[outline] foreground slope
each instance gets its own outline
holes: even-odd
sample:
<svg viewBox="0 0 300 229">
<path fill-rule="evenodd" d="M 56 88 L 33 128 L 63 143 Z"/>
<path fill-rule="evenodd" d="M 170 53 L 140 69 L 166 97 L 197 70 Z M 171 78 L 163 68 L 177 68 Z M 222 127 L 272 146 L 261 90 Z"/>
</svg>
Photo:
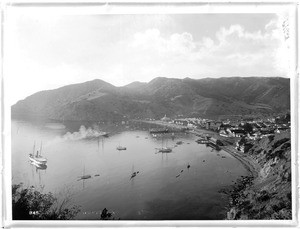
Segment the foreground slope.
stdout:
<svg viewBox="0 0 300 229">
<path fill-rule="evenodd" d="M 267 137 L 266 137 L 255 142 L 251 148 L 245 153 L 254 158 L 261 166 L 258 177 L 252 181 L 245 179 L 238 182 L 231 193 L 231 208 L 228 214 L 227 219 L 292 219 L 292 190 L 291 182 L 292 178 L 291 173 L 291 141 L 290 132 L 286 132 Z"/>
</svg>

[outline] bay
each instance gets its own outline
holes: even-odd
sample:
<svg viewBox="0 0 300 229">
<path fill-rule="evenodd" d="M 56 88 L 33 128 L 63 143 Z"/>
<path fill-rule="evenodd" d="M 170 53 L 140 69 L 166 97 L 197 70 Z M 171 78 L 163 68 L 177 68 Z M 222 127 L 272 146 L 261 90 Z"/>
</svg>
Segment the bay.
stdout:
<svg viewBox="0 0 300 229">
<path fill-rule="evenodd" d="M 101 211 L 105 208 L 113 212 L 116 219 L 129 220 L 213 220 L 224 219 L 226 214 L 227 197 L 217 191 L 232 184 L 238 178 L 243 175 L 247 175 L 247 171 L 240 162 L 225 151 L 216 151 L 205 145 L 197 144 L 195 135 L 179 133 L 155 138 L 147 130 L 151 127 L 146 125 L 89 123 L 81 122 L 29 122 L 12 120 L 12 183 L 17 184 L 22 182 L 25 187 L 33 186 L 44 192 L 51 192 L 57 195 L 72 195 L 72 204 L 80 205 L 81 211 L 75 219 L 82 220 L 95 220 L 100 218 Z M 29 163 L 28 154 L 33 152 L 34 141 L 37 150 L 42 145 L 42 155 L 48 159 L 47 168 L 40 169 Z M 173 147 L 172 153 L 158 153 L 156 149 L 163 146 Z M 101 131 L 110 132 L 109 137 L 93 137 L 92 135 Z M 83 180 L 78 179 L 83 175 L 91 175 L 91 179 Z M 125 146 L 127 150 L 119 151 L 115 148 L 120 145 Z M 140 171 L 135 178 L 129 179 L 134 171 Z M 183 144 L 175 144 L 181 140 Z"/>
</svg>

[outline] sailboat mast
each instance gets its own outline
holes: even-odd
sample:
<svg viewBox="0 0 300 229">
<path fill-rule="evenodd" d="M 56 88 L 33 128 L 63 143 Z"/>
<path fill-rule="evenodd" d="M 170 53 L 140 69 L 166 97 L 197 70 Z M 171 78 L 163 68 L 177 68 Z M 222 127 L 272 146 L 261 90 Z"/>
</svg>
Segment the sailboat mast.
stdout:
<svg viewBox="0 0 300 229">
<path fill-rule="evenodd" d="M 33 151 L 33 156 L 35 153 L 35 142 L 34 140 Z"/>
<path fill-rule="evenodd" d="M 42 151 L 42 140 L 41 142 L 40 150 L 39 154 L 41 155 Z"/>
</svg>

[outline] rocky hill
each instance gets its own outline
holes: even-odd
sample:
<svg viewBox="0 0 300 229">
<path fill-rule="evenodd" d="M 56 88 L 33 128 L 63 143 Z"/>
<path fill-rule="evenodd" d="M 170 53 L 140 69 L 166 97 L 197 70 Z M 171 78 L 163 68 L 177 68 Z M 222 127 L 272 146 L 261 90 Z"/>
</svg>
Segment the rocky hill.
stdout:
<svg viewBox="0 0 300 229">
<path fill-rule="evenodd" d="M 35 117 L 48 118 L 60 120 L 85 120 L 90 121 L 111 120 L 129 118 L 160 118 L 166 114 L 168 117 L 175 117 L 180 115 L 187 116 L 195 116 L 206 117 L 224 115 L 232 115 L 255 114 L 262 113 L 267 114 L 281 112 L 286 112 L 290 107 L 290 82 L 288 78 L 270 77 L 242 77 L 220 78 L 216 79 L 210 78 L 201 79 L 197 80 L 188 78 L 180 79 L 158 77 L 148 83 L 134 82 L 128 85 L 121 87 L 116 87 L 99 79 L 79 84 L 70 85 L 53 90 L 43 91 L 34 94 L 18 102 L 12 106 L 12 117 L 26 118 L 31 117 Z"/>
<path fill-rule="evenodd" d="M 281 219 L 292 219 L 292 215 L 291 170 L 291 144 L 290 131 L 272 136 L 266 137 L 255 142 L 251 148 L 245 153 L 249 155 L 259 163 L 261 167 L 257 178 L 253 180 L 245 177 L 238 182 L 231 193 L 231 208 L 227 216 L 228 219 Z"/>
</svg>

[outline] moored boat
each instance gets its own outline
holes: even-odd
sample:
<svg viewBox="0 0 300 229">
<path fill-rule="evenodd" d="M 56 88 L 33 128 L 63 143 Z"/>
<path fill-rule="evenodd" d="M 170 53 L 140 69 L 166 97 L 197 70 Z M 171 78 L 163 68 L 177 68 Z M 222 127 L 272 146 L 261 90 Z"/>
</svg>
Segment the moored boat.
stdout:
<svg viewBox="0 0 300 229">
<path fill-rule="evenodd" d="M 45 164 L 38 164 L 34 162 L 31 162 L 31 166 L 32 165 L 36 167 L 36 169 L 41 170 L 46 170 L 47 169 L 47 165 Z"/>
<path fill-rule="evenodd" d="M 209 140 L 202 138 L 198 139 L 195 141 L 199 144 L 208 144 L 209 142 Z"/>
<path fill-rule="evenodd" d="M 84 165 L 83 174 L 84 175 L 77 177 L 79 178 L 78 181 L 82 180 L 89 179 L 93 176 L 89 175 L 85 175 L 85 167 Z"/>
<path fill-rule="evenodd" d="M 84 175 L 79 178 L 81 179 L 87 179 L 91 178 L 91 175 Z"/>
<path fill-rule="evenodd" d="M 105 132 L 101 132 L 100 131 L 99 136 L 106 137 L 110 136 L 109 135 L 109 133 Z"/>
<path fill-rule="evenodd" d="M 120 151 L 122 150 L 126 150 L 127 148 L 122 146 L 118 146 L 116 149 Z"/>
<path fill-rule="evenodd" d="M 47 159 L 40 156 L 34 156 L 33 154 L 29 154 L 29 160 L 33 163 L 34 163 L 38 165 L 45 165 L 47 163 Z"/>
<path fill-rule="evenodd" d="M 47 163 L 47 159 L 41 156 L 42 148 L 42 142 L 41 144 L 40 151 L 37 151 L 35 155 L 35 142 L 33 148 L 33 153 L 29 154 L 29 160 L 33 163 L 37 165 L 45 165 Z"/>
<path fill-rule="evenodd" d="M 166 128 L 162 128 L 164 129 L 150 129 L 149 133 L 150 131 L 150 134 L 160 134 L 167 133 L 170 131 Z"/>
<path fill-rule="evenodd" d="M 159 148 L 158 151 L 159 152 L 164 153 L 168 153 L 172 152 L 172 148 L 168 147 L 161 147 L 163 148 Z"/>
<path fill-rule="evenodd" d="M 221 150 L 220 146 L 212 143 L 211 142 L 207 144 L 207 145 L 216 150 L 219 151 Z"/>
</svg>

